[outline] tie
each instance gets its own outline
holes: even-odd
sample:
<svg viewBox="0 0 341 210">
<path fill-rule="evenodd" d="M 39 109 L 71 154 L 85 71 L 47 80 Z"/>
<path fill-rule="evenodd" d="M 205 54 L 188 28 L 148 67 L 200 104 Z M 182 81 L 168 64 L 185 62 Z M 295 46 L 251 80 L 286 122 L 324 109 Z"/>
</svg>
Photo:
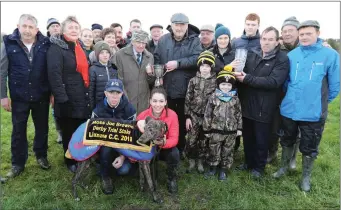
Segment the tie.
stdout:
<svg viewBox="0 0 341 210">
<path fill-rule="evenodd" d="M 141 66 L 141 64 L 142 58 L 141 53 L 137 53 L 137 61 L 140 66 Z"/>
</svg>

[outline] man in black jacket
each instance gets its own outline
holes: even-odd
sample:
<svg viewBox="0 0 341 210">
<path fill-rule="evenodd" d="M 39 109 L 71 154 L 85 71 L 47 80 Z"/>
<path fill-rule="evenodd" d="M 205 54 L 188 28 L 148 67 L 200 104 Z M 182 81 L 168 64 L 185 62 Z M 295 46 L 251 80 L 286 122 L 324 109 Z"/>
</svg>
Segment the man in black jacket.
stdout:
<svg viewBox="0 0 341 210">
<path fill-rule="evenodd" d="M 289 69 L 289 61 L 286 53 L 280 51 L 279 38 L 279 31 L 273 27 L 268 27 L 263 32 L 261 36 L 261 50 L 260 54 L 252 52 L 248 54 L 247 60 L 245 65 L 244 72 L 235 72 L 236 78 L 240 82 L 238 89 L 242 107 L 243 123 L 243 136 L 245 163 L 238 167 L 239 170 L 251 169 L 252 176 L 256 178 L 260 178 L 264 171 L 268 153 L 268 143 L 271 132 L 271 125 L 275 112 L 276 108 L 279 104 L 281 88 L 288 75 Z"/>
<path fill-rule="evenodd" d="M 154 52 L 154 63 L 164 65 L 167 72 L 164 78 L 164 86 L 167 92 L 168 97 L 167 100 L 169 108 L 173 110 L 177 113 L 179 122 L 179 141 L 178 146 L 181 155 L 185 145 L 185 123 L 184 108 L 185 98 L 189 81 L 193 77 L 195 76 L 197 70 L 196 61 L 199 55 L 202 51 L 200 40 L 198 36 L 200 32 L 199 29 L 189 23 L 188 17 L 184 14 L 180 13 L 176 13 L 171 18 L 171 25 L 166 28 L 171 32 L 162 36 Z"/>
<path fill-rule="evenodd" d="M 28 155 L 27 128 L 27 121 L 31 112 L 35 130 L 35 134 L 33 148 L 38 163 L 42 169 L 49 169 L 50 165 L 47 159 L 48 139 L 48 126 L 49 106 L 50 90 L 48 82 L 47 71 L 46 52 L 50 45 L 49 39 L 42 34 L 37 27 L 37 19 L 31 15 L 25 14 L 19 18 L 18 28 L 14 30 L 13 34 L 7 35 L 3 37 L 3 44 L 1 44 L 1 61 L 0 65 L 1 77 L 1 105 L 7 111 L 12 112 L 12 125 L 13 127 L 11 141 L 12 169 L 6 176 L 12 178 L 18 176 L 24 170 Z M 7 75 L 11 100 L 7 97 Z"/>
</svg>

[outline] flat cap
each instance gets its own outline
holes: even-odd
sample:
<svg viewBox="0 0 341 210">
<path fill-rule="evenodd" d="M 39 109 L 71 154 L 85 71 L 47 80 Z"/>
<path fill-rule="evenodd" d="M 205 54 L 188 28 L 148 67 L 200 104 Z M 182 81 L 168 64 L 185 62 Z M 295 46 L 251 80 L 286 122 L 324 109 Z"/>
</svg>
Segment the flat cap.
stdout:
<svg viewBox="0 0 341 210">
<path fill-rule="evenodd" d="M 214 26 L 210 24 L 205 24 L 207 25 L 203 25 L 200 29 L 200 31 L 208 31 L 215 32 L 214 27 Z"/>
<path fill-rule="evenodd" d="M 306 27 L 312 26 L 310 27 L 315 27 L 319 29 L 320 27 L 320 23 L 319 25 L 318 21 L 314 20 L 308 20 L 303 22 L 299 25 L 298 30 L 301 28 Z"/>
<path fill-rule="evenodd" d="M 151 31 L 153 28 L 159 28 L 163 29 L 163 26 L 159 24 L 153 24 L 150 28 Z"/>
<path fill-rule="evenodd" d="M 148 37 L 149 35 L 148 33 L 142 30 L 137 30 L 139 31 L 135 31 L 132 33 L 132 37 L 131 40 L 134 41 L 146 43 L 148 43 L 149 39 Z"/>
<path fill-rule="evenodd" d="M 171 23 L 183 23 L 187 24 L 189 23 L 189 19 L 188 18 L 185 14 L 181 13 L 175 13 L 171 18 Z"/>
</svg>

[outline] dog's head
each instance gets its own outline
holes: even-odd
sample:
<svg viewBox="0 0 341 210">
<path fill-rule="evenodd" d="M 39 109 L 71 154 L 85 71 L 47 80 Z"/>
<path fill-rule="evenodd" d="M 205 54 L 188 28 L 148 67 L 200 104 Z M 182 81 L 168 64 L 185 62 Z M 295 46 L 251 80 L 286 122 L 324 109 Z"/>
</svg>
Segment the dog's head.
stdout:
<svg viewBox="0 0 341 210">
<path fill-rule="evenodd" d="M 154 141 L 156 140 L 163 139 L 164 137 L 164 136 L 168 130 L 168 127 L 166 123 L 160 120 L 155 120 L 150 117 L 147 117 L 145 121 L 146 123 L 144 130 L 144 132 L 138 140 L 138 142 L 146 144 L 147 143 L 150 141 Z"/>
</svg>

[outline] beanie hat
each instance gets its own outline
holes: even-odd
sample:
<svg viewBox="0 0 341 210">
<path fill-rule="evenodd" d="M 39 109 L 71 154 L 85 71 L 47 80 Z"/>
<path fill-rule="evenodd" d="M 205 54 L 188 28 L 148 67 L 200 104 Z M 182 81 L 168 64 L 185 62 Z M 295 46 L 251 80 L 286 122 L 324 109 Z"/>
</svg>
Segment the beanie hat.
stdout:
<svg viewBox="0 0 341 210">
<path fill-rule="evenodd" d="M 298 28 L 300 23 L 299 22 L 296 18 L 297 17 L 294 16 L 290 17 L 285 20 L 284 21 L 282 26 L 282 30 L 284 26 L 291 25 L 296 27 L 297 28 Z"/>
<path fill-rule="evenodd" d="M 219 23 L 216 25 L 215 32 L 215 39 L 218 39 L 219 36 L 224 35 L 224 34 L 229 36 L 230 40 L 231 39 L 231 35 L 230 30 L 226 27 Z"/>
<path fill-rule="evenodd" d="M 60 25 L 59 21 L 57 19 L 53 18 L 49 18 L 47 22 L 47 31 L 52 24 L 56 24 Z"/>
<path fill-rule="evenodd" d="M 92 29 L 92 31 L 96 29 L 103 30 L 103 26 L 99 24 L 95 23 L 93 24 L 92 25 L 91 31 Z"/>
<path fill-rule="evenodd" d="M 233 76 L 232 72 L 227 71 L 223 70 L 218 73 L 216 81 L 217 87 L 218 89 L 220 84 L 226 82 L 224 83 L 228 83 L 232 84 L 232 90 L 235 89 L 236 84 L 236 80 L 234 74 Z"/>
<path fill-rule="evenodd" d="M 202 52 L 199 56 L 197 60 L 197 66 L 199 66 L 199 67 L 203 64 L 207 64 L 212 67 L 216 66 L 215 65 L 215 58 L 214 54 L 210 51 L 206 50 L 207 51 Z"/>
<path fill-rule="evenodd" d="M 102 50 L 107 50 L 109 52 L 110 56 L 112 56 L 112 52 L 110 48 L 109 44 L 104 41 L 99 41 L 95 44 L 94 48 L 95 54 L 98 61 L 99 61 L 99 55 Z"/>
</svg>

